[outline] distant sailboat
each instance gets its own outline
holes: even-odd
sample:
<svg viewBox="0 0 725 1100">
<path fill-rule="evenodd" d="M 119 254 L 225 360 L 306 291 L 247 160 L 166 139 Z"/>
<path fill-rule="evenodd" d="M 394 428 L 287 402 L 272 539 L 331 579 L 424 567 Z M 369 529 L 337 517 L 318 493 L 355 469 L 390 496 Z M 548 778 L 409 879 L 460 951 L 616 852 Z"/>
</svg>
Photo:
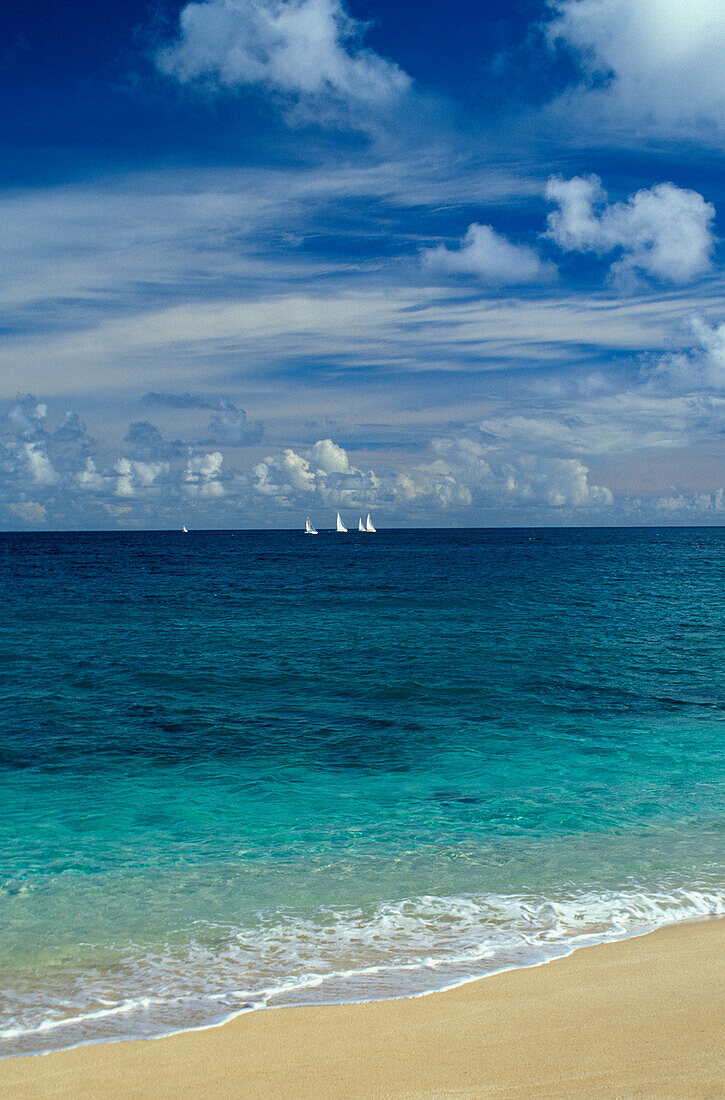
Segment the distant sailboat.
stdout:
<svg viewBox="0 0 725 1100">
<path fill-rule="evenodd" d="M 339 512 L 338 511 L 336 519 L 336 532 L 341 533 L 346 533 L 348 529 L 344 525 Z"/>
<path fill-rule="evenodd" d="M 306 517 L 304 533 L 311 535 L 316 535 L 318 532 L 313 526 L 308 515 L 308 517 Z"/>
<path fill-rule="evenodd" d="M 358 532 L 362 532 L 363 534 L 365 531 L 365 526 L 364 526 L 362 518 L 360 516 L 358 524 Z"/>
<path fill-rule="evenodd" d="M 369 533 L 375 533 L 376 529 L 372 523 L 370 514 L 368 512 L 365 525 L 365 531 Z"/>
<path fill-rule="evenodd" d="M 182 525 L 182 533 L 188 533 L 188 530 L 185 525 Z"/>
</svg>

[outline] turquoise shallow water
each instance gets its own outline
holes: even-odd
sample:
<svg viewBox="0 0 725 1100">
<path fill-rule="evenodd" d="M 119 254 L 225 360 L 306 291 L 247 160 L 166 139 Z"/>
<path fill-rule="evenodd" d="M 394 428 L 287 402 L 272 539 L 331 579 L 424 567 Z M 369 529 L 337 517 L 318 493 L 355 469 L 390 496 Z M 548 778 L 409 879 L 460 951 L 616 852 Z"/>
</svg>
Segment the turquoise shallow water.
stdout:
<svg viewBox="0 0 725 1100">
<path fill-rule="evenodd" d="M 0 1044 L 10 1054 L 212 1024 L 246 1007 L 402 995 L 433 989 L 507 966 L 542 961 L 582 944 L 641 931 L 668 921 L 725 911 L 725 647 L 725 533 L 719 529 L 386 532 L 308 537 L 294 532 L 0 535 L 4 604 L 0 625 L 0 775 L 4 806 L 0 821 Z"/>
</svg>

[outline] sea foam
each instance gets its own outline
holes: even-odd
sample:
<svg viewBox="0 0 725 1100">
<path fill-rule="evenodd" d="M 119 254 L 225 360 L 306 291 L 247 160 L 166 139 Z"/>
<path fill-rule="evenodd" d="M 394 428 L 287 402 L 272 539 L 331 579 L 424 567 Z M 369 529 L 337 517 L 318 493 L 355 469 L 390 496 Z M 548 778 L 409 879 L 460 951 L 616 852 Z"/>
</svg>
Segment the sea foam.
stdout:
<svg viewBox="0 0 725 1100">
<path fill-rule="evenodd" d="M 353 1002 L 421 995 L 504 970 L 544 963 L 583 947 L 636 935 L 675 922 L 725 915 L 725 885 L 703 884 L 698 889 L 632 889 L 619 892 L 591 891 L 551 898 L 528 895 L 428 896 L 385 902 L 366 910 L 358 907 L 322 909 L 312 916 L 289 911 L 259 916 L 257 927 L 215 929 L 217 948 L 208 947 L 210 929 L 205 927 L 205 943 L 190 941 L 187 950 L 128 955 L 112 969 L 72 974 L 5 992 L 4 1026 L 0 1031 L 3 1055 L 38 1053 L 93 1042 L 149 1037 L 216 1025 L 241 1012 L 269 1007 Z"/>
</svg>

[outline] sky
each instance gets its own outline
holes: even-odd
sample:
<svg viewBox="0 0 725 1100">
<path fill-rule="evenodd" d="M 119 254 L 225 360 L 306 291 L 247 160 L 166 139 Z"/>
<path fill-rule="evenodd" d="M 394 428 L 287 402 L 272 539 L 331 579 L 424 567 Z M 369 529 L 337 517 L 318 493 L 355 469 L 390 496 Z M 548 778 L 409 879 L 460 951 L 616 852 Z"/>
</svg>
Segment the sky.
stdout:
<svg viewBox="0 0 725 1100">
<path fill-rule="evenodd" d="M 725 67 L 725 27 L 720 0 L 234 0 L 119 0 L 5 5 L 0 50 L 0 529 L 276 528 L 333 525 L 337 509 L 351 526 L 369 510 L 379 527 L 721 524 L 725 518 Z"/>
</svg>

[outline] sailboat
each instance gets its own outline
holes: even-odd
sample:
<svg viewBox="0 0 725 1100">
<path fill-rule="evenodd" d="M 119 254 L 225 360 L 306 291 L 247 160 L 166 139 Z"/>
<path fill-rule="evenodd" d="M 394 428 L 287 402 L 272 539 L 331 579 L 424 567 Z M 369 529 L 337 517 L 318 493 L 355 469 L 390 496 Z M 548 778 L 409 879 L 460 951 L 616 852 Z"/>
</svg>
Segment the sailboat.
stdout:
<svg viewBox="0 0 725 1100">
<path fill-rule="evenodd" d="M 376 529 L 372 523 L 370 514 L 368 512 L 366 519 L 365 527 L 365 531 L 369 533 L 375 533 Z"/>
<path fill-rule="evenodd" d="M 358 532 L 364 533 L 365 531 L 365 527 L 362 519 L 360 516 L 358 524 Z"/>
<path fill-rule="evenodd" d="M 185 525 L 182 525 L 182 533 L 188 533 L 188 530 Z"/>
<path fill-rule="evenodd" d="M 338 511 L 336 519 L 336 532 L 341 533 L 346 533 L 348 529 L 344 525 L 339 512 Z"/>
<path fill-rule="evenodd" d="M 310 520 L 309 516 L 306 517 L 304 533 L 311 535 L 315 535 L 318 533 L 312 524 Z"/>
</svg>

